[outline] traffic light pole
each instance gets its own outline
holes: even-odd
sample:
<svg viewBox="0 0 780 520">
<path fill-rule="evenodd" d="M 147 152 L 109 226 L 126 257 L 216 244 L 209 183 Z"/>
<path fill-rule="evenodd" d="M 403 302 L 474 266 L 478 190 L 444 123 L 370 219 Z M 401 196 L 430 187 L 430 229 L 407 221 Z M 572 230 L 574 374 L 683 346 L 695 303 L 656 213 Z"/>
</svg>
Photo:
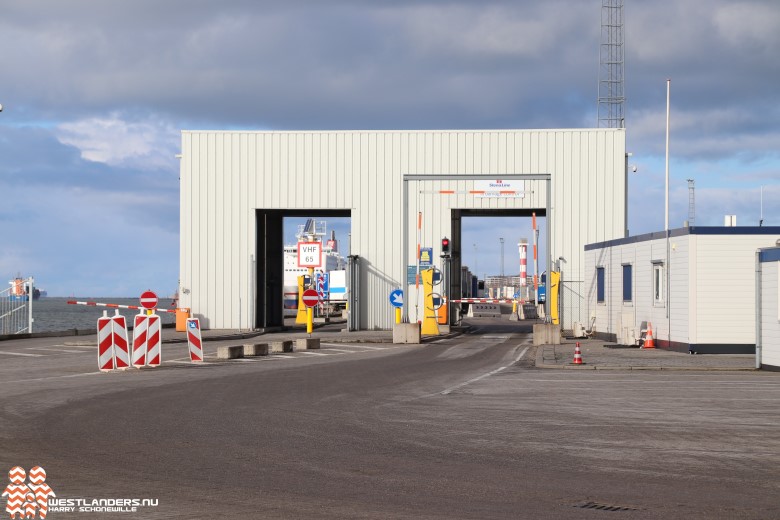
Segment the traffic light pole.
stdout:
<svg viewBox="0 0 780 520">
<path fill-rule="evenodd" d="M 441 256 L 443 265 L 442 274 L 443 278 L 442 282 L 443 288 L 443 292 L 442 297 L 447 306 L 446 319 L 445 325 L 449 326 L 452 322 L 451 315 L 451 304 L 449 300 L 450 286 L 450 270 L 451 266 L 450 247 L 450 239 L 447 237 L 443 237 L 441 241 Z"/>
<path fill-rule="evenodd" d="M 450 325 L 453 323 L 452 316 L 452 305 L 449 298 L 450 288 L 450 282 L 451 258 L 449 254 L 440 256 L 443 260 L 443 289 L 443 294 L 442 296 L 447 305 L 447 311 L 446 313 L 447 321 L 446 325 Z"/>
</svg>

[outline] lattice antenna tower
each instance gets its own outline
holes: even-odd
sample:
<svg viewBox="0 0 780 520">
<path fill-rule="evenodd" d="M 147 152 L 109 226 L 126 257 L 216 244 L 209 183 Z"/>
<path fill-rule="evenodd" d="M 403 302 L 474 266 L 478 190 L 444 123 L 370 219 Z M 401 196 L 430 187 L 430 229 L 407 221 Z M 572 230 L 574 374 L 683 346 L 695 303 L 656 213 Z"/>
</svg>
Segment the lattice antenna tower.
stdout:
<svg viewBox="0 0 780 520">
<path fill-rule="evenodd" d="M 624 41 L 625 43 L 623 0 L 602 0 L 601 19 L 600 59 L 598 93 L 598 128 L 625 128 L 624 61 Z"/>
<path fill-rule="evenodd" d="M 695 183 L 694 179 L 687 179 L 688 184 L 689 196 L 688 219 L 688 225 L 692 228 L 695 224 Z"/>
</svg>

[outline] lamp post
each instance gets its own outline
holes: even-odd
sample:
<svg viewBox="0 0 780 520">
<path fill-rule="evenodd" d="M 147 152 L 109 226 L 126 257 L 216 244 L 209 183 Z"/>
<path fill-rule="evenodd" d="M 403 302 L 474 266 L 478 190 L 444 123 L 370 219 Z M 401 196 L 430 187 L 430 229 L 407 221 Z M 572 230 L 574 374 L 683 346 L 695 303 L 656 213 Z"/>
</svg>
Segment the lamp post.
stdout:
<svg viewBox="0 0 780 520">
<path fill-rule="evenodd" d="M 500 275 L 503 279 L 504 275 L 504 239 L 503 237 L 499 239 L 500 241 L 501 252 L 500 267 Z"/>
</svg>

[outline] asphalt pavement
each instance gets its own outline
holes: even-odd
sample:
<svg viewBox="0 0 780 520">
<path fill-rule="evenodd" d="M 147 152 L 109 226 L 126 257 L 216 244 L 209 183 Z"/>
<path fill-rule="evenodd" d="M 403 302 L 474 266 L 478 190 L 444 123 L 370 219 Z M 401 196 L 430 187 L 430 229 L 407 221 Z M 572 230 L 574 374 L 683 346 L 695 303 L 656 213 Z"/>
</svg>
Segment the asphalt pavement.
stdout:
<svg viewBox="0 0 780 520">
<path fill-rule="evenodd" d="M 740 371 L 755 370 L 755 356 L 743 354 L 700 354 L 692 355 L 660 348 L 648 349 L 585 338 L 587 339 L 564 339 L 560 345 L 543 345 L 536 349 L 535 364 L 537 368 L 580 370 L 659 370 Z M 392 343 L 392 331 L 347 331 L 345 321 L 318 325 L 311 335 L 322 341 L 344 343 Z M 292 340 L 311 336 L 301 327 L 292 327 L 288 330 L 266 333 L 232 330 L 206 330 L 202 332 L 204 341 L 232 341 L 247 340 L 246 343 Z M 479 328 L 481 321 L 477 319 L 466 320 L 461 326 L 451 328 L 451 332 L 438 337 L 430 336 L 423 337 L 423 344 L 441 339 L 453 337 Z M 163 343 L 187 342 L 186 333 L 169 328 L 163 330 Z M 576 344 L 580 345 L 583 364 L 574 364 L 574 352 Z M 525 322 L 513 322 L 520 326 L 530 326 L 533 322 L 529 320 Z"/>
</svg>

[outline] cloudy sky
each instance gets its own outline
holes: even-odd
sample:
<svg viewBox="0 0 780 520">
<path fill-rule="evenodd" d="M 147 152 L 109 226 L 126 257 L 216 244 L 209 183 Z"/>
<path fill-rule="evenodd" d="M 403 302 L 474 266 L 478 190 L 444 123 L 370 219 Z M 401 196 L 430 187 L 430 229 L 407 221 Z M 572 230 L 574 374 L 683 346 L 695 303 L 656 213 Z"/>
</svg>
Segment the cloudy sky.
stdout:
<svg viewBox="0 0 780 520">
<path fill-rule="evenodd" d="M 253 0 L 27 0 L 4 3 L 0 20 L 0 104 L 0 276 L 30 275 L 53 296 L 135 296 L 147 288 L 170 295 L 178 282 L 178 154 L 181 129 L 408 129 L 573 128 L 596 127 L 601 7 L 600 0 L 501 1 L 396 0 L 263 1 Z M 762 186 L 764 225 L 780 225 L 780 4 L 775 0 L 657 0 L 646 2 L 626 0 L 626 121 L 628 148 L 639 171 L 630 177 L 629 224 L 631 235 L 663 229 L 666 78 L 671 78 L 671 225 L 678 228 L 688 216 L 688 177 L 696 180 L 696 225 L 722 225 L 724 214 L 737 214 L 739 225 L 758 225 Z M 480 237 L 488 246 L 473 255 L 479 273 L 499 273 L 499 236 L 506 236 L 506 273 L 516 262 L 516 238 L 529 235 L 526 222 L 496 224 L 484 221 L 467 224 L 463 257 L 470 263 L 468 243 Z"/>
</svg>

